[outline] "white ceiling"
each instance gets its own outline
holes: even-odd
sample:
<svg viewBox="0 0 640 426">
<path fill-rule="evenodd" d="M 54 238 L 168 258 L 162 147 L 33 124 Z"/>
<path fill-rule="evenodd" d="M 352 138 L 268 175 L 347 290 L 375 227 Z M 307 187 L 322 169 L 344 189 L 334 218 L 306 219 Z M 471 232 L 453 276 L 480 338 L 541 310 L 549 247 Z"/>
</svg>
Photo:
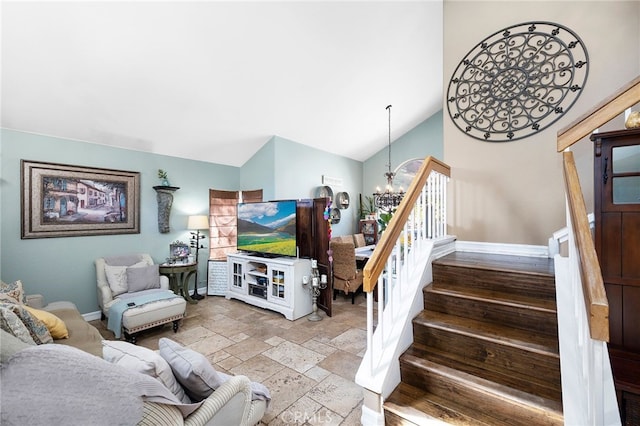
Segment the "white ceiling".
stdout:
<svg viewBox="0 0 640 426">
<path fill-rule="evenodd" d="M 442 108 L 442 1 L 332 1 L 237 2 L 204 1 L 190 2 L 176 1 L 157 2 L 141 1 L 2 2 L 2 60 L 1 113 L 2 127 L 77 140 L 235 166 L 240 166 L 274 135 L 363 162 L 388 144 L 387 104 L 392 104 L 392 140 L 397 138 Z"/>
</svg>

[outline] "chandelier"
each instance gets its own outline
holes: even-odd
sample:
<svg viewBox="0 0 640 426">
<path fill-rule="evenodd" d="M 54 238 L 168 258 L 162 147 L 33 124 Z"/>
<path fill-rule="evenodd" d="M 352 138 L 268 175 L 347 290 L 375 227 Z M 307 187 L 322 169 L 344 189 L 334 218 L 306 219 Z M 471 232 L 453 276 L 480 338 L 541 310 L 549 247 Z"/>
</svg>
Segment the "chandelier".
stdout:
<svg viewBox="0 0 640 426">
<path fill-rule="evenodd" d="M 374 203 L 375 207 L 382 210 L 390 211 L 396 208 L 401 202 L 405 194 L 401 187 L 396 193 L 393 189 L 393 178 L 395 177 L 395 173 L 391 171 L 391 109 L 392 105 L 389 105 L 385 108 L 388 110 L 389 118 L 389 128 L 388 151 L 388 157 L 387 172 L 383 174 L 387 179 L 387 183 L 384 193 L 378 187 L 373 195 Z"/>
</svg>

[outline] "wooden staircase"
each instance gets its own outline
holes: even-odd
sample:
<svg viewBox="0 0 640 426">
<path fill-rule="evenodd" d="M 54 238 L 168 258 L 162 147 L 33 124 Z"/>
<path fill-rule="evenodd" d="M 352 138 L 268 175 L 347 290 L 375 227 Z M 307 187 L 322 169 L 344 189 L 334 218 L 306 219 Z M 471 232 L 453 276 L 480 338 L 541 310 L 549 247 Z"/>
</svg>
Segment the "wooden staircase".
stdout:
<svg viewBox="0 0 640 426">
<path fill-rule="evenodd" d="M 553 259 L 460 252 L 455 252 L 433 262 L 433 282 L 424 289 L 424 311 L 413 320 L 414 344 L 400 357 L 401 383 L 384 403 L 386 425 L 432 425 L 437 420 L 454 425 L 563 425 Z"/>
</svg>

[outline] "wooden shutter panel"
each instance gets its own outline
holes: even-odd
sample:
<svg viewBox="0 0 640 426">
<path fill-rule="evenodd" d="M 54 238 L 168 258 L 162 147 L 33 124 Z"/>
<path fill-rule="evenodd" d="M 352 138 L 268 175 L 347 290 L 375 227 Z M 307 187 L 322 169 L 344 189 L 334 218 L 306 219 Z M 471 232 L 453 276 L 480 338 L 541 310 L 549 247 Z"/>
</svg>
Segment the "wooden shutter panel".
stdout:
<svg viewBox="0 0 640 426">
<path fill-rule="evenodd" d="M 237 233 L 237 205 L 239 198 L 239 191 L 230 191 L 209 189 L 210 209 L 210 248 L 209 259 L 216 260 L 226 260 L 227 254 L 237 251 L 236 243 Z M 242 195 L 243 202 L 253 202 L 262 201 L 262 189 L 259 190 L 243 191 Z"/>
</svg>

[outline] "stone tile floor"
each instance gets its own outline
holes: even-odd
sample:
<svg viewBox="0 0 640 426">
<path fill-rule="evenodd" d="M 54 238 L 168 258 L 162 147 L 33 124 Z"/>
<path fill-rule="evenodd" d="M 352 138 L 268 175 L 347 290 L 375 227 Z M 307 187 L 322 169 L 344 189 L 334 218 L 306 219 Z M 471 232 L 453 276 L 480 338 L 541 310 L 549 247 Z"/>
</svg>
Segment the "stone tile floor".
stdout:
<svg viewBox="0 0 640 426">
<path fill-rule="evenodd" d="M 323 321 L 311 322 L 305 317 L 290 322 L 281 314 L 258 308 L 237 300 L 229 300 L 219 296 L 209 296 L 194 305 L 188 305 L 187 314 L 178 332 L 174 334 L 170 325 L 145 331 L 138 336 L 138 345 L 157 350 L 159 337 L 167 337 L 206 355 L 217 370 L 233 374 L 241 374 L 266 385 L 271 392 L 272 401 L 262 421 L 263 425 L 360 425 L 361 408 L 363 397 L 362 388 L 353 382 L 366 347 L 366 305 L 364 297 L 361 293 L 353 306 L 350 298 L 339 295 L 333 303 L 333 316 L 329 318 L 322 312 Z M 108 339 L 114 338 L 104 322 L 98 320 L 90 322 Z"/>
</svg>

